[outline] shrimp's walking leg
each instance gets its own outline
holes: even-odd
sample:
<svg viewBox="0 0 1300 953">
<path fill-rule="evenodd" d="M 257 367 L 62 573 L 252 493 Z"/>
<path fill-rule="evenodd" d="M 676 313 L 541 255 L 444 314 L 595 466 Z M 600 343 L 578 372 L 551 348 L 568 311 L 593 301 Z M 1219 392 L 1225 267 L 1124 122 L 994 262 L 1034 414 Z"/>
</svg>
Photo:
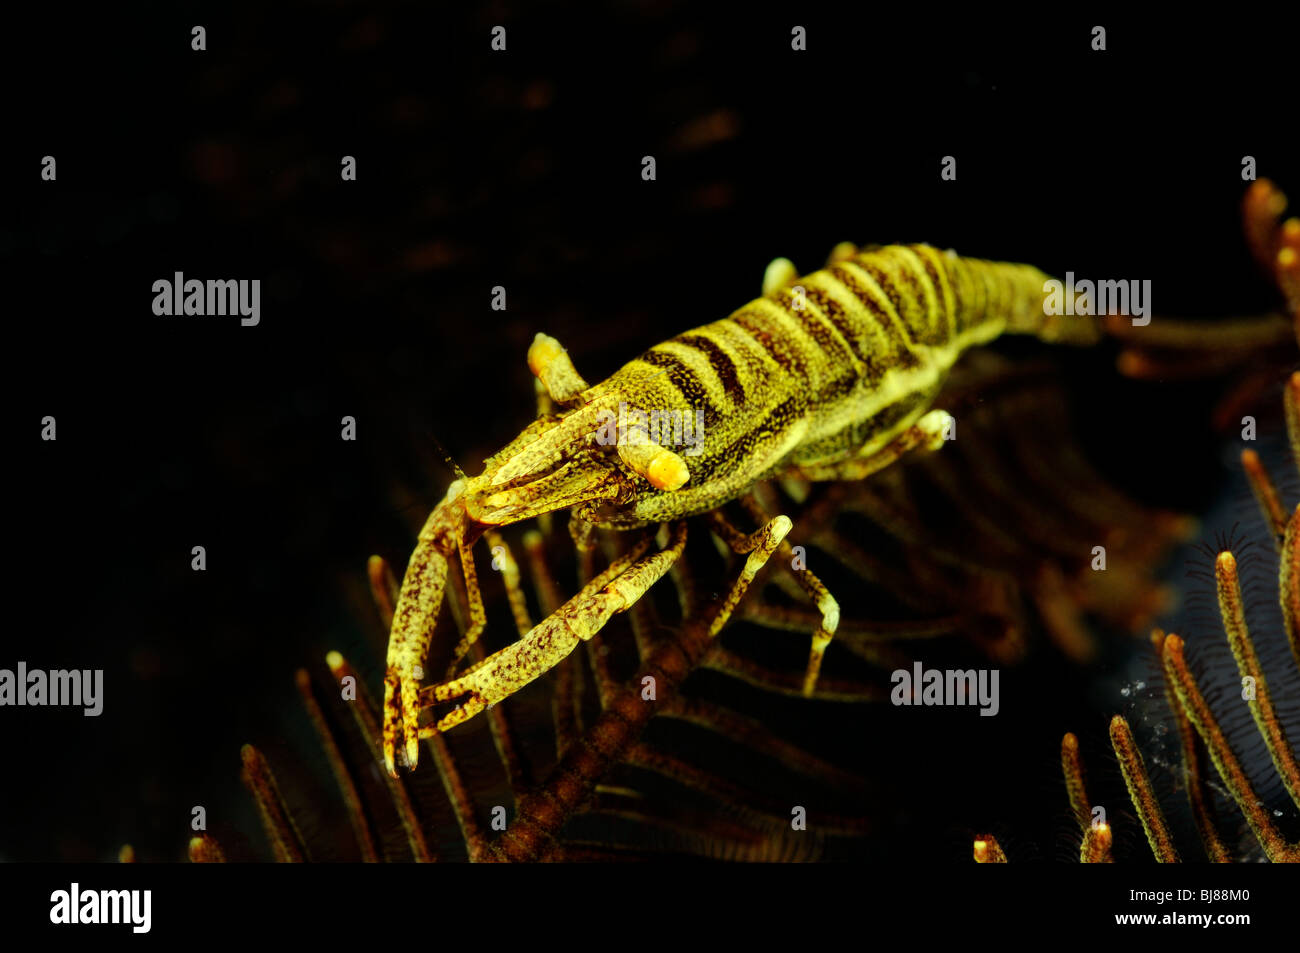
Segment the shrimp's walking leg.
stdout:
<svg viewBox="0 0 1300 953">
<path fill-rule="evenodd" d="M 885 447 L 871 454 L 826 464 L 813 464 L 791 467 L 781 473 L 782 477 L 800 477 L 807 480 L 824 481 L 853 480 L 863 479 L 895 462 L 909 451 L 916 449 L 935 451 L 942 447 L 955 422 L 949 413 L 942 410 L 932 410 L 900 433 Z"/>
<path fill-rule="evenodd" d="M 838 603 L 820 580 L 806 569 L 792 569 L 791 573 L 801 589 L 811 598 L 821 615 L 820 624 L 813 635 L 802 690 L 804 697 L 812 697 L 826 648 L 832 640 L 838 626 L 840 612 Z M 734 551 L 741 552 L 737 547 L 747 542 L 747 537 L 725 519 L 719 511 L 712 514 L 713 529 Z M 774 523 L 754 498 L 746 497 L 741 501 L 753 517 L 764 524 L 765 529 Z M 794 564 L 794 554 L 787 542 L 781 537 L 775 547 L 790 564 Z"/>
</svg>

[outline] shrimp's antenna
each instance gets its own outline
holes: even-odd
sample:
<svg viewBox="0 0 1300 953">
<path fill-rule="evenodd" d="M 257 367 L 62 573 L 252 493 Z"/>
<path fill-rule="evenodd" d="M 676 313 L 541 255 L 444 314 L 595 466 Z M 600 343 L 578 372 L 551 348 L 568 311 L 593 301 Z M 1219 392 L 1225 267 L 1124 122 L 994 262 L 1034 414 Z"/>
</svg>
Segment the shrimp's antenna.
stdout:
<svg viewBox="0 0 1300 953">
<path fill-rule="evenodd" d="M 426 431 L 426 434 L 443 460 L 455 474 L 458 479 L 468 479 L 466 474 L 453 458 L 446 450 L 431 431 Z"/>
</svg>

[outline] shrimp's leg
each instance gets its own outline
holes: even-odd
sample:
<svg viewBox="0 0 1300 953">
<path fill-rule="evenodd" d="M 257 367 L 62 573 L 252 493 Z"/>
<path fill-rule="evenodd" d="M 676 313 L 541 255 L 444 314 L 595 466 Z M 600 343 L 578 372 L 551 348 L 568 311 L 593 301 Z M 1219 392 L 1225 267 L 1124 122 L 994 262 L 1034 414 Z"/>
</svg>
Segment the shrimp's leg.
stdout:
<svg viewBox="0 0 1300 953">
<path fill-rule="evenodd" d="M 475 665 L 458 677 L 421 690 L 425 705 L 463 699 L 455 709 L 438 720 L 419 729 L 420 737 L 431 737 L 465 721 L 489 706 L 500 702 L 564 660 L 580 642 L 593 638 L 614 614 L 628 610 L 676 562 L 685 547 L 686 523 L 680 522 L 673 526 L 666 548 L 645 556 L 652 540 L 648 538 L 593 579 L 578 594 L 537 625 L 525 637 Z"/>
<path fill-rule="evenodd" d="M 798 279 L 798 270 L 790 259 L 779 257 L 771 261 L 765 269 L 761 292 L 765 296 L 770 295 Z M 826 262 L 828 267 L 859 254 L 859 249 L 854 243 L 842 242 L 833 247 Z"/>
<path fill-rule="evenodd" d="M 577 371 L 566 351 L 557 339 L 539 332 L 529 349 L 527 358 L 530 369 L 545 389 L 546 393 L 554 402 L 563 406 L 569 406 L 575 403 L 583 392 L 589 389 L 588 384 Z"/>
<path fill-rule="evenodd" d="M 874 453 L 826 464 L 795 465 L 782 472 L 782 477 L 798 477 L 809 480 L 822 481 L 857 480 L 863 479 L 895 462 L 911 450 L 920 449 L 935 451 L 942 447 L 953 424 L 952 416 L 943 410 L 932 410 L 901 432 L 887 445 Z"/>
<path fill-rule="evenodd" d="M 805 697 L 812 697 L 826 648 L 832 640 L 839 623 L 840 609 L 837 601 L 821 581 L 806 569 L 792 570 L 793 578 L 813 601 L 821 615 L 821 623 L 813 635 L 802 690 Z M 734 551 L 741 552 L 737 547 L 745 544 L 748 538 L 735 527 L 718 511 L 711 514 L 714 530 Z M 753 517 L 767 528 L 774 523 L 754 498 L 746 497 L 741 501 Z M 782 551 L 782 558 L 793 564 L 795 555 L 787 542 L 781 537 L 774 548 Z"/>
<path fill-rule="evenodd" d="M 733 551 L 739 554 L 748 554 L 744 567 L 725 599 L 723 605 L 710 624 L 709 633 L 710 638 L 715 637 L 732 615 L 755 577 L 784 539 L 792 527 L 792 521 L 784 515 L 779 515 L 770 520 L 752 534 L 747 535 L 727 533 L 725 529 L 720 533 Z M 720 525 L 730 526 L 716 511 L 712 515 L 716 528 Z"/>
</svg>

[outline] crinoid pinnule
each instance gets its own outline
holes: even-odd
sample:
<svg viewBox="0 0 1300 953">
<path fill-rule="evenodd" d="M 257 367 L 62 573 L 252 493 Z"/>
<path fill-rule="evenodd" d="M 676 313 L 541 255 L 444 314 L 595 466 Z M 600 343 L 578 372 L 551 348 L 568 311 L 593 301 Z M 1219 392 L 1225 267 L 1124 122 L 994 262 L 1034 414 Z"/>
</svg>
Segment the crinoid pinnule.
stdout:
<svg viewBox="0 0 1300 953">
<path fill-rule="evenodd" d="M 1300 217 L 1284 218 L 1288 199 L 1272 181 L 1261 178 L 1250 185 L 1241 201 L 1241 217 L 1246 243 L 1254 262 L 1278 293 L 1282 307 L 1262 314 L 1229 316 L 1209 321 L 1196 321 L 1161 315 L 1144 325 L 1136 325 L 1115 313 L 1102 322 L 1107 334 L 1121 344 L 1117 365 L 1123 375 L 1137 379 L 1166 381 L 1227 375 L 1231 381 L 1213 414 L 1215 432 L 1227 431 L 1242 415 L 1243 409 L 1273 390 L 1284 369 L 1294 365 L 1296 344 L 1300 339 Z"/>
<path fill-rule="evenodd" d="M 1240 453 L 1240 464 L 1263 519 L 1266 537 L 1278 556 L 1275 591 L 1266 595 L 1279 603 L 1290 658 L 1281 649 L 1282 634 L 1270 626 L 1248 626 L 1252 591 L 1243 588 L 1240 572 L 1246 558 L 1255 561 L 1254 540 L 1231 534 L 1202 549 L 1213 569 L 1188 573 L 1213 585 L 1219 623 L 1233 658 L 1236 680 L 1206 688 L 1209 677 L 1194 674 L 1184 638 L 1156 629 L 1150 640 L 1179 742 L 1177 770 L 1206 859 L 1217 863 L 1249 858 L 1251 852 L 1238 849 L 1216 810 L 1216 793 L 1236 807 L 1263 855 L 1272 862 L 1300 862 L 1300 841 L 1284 830 L 1285 811 L 1269 805 L 1262 790 L 1270 772 L 1296 809 L 1300 811 L 1300 770 L 1297 766 L 1295 713 L 1277 698 L 1276 684 L 1288 686 L 1292 695 L 1300 679 L 1300 507 L 1287 513 L 1284 490 L 1275 483 L 1255 450 Z M 1300 220 L 1281 221 L 1286 200 L 1271 183 L 1261 180 L 1249 189 L 1243 205 L 1244 228 L 1253 254 L 1282 294 L 1289 317 L 1273 316 L 1208 328 L 1169 322 L 1159 333 L 1139 335 L 1112 321 L 1111 331 L 1129 343 L 1119 366 L 1136 376 L 1160 376 L 1175 365 L 1199 374 L 1249 366 L 1215 416 L 1219 424 L 1241 410 L 1250 395 L 1258 395 L 1263 374 L 1275 382 L 1277 358 L 1295 363 L 1291 335 L 1300 336 Z M 1173 863 L 1182 859 L 1146 763 L 1125 716 L 1112 717 L 1109 736 L 1134 811 L 1156 860 Z M 1062 745 L 1062 767 L 1070 807 L 1082 833 L 1080 859 L 1087 863 L 1112 861 L 1113 832 L 1088 792 L 1077 737 L 1066 733 Z M 1282 389 L 1291 462 L 1300 470 L 1300 373 L 1292 372 Z M 1233 735 L 1247 712 L 1267 755 L 1267 763 L 1252 763 L 1242 754 L 1251 739 Z M 987 834 L 976 841 L 975 860 L 1005 859 L 1002 849 L 992 850 Z M 1217 785 L 1206 764 L 1214 765 Z M 1273 669 L 1274 686 L 1265 671 Z"/>
</svg>

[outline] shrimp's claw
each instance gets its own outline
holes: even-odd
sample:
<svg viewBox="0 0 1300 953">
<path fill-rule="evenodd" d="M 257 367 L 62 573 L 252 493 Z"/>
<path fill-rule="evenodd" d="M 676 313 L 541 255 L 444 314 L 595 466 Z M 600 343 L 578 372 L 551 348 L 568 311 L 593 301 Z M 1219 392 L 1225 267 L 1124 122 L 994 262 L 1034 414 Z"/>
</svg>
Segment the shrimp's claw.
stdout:
<svg viewBox="0 0 1300 953">
<path fill-rule="evenodd" d="M 397 777 L 396 755 L 399 739 L 405 739 L 404 760 L 407 767 L 414 769 L 418 763 L 418 705 L 419 683 L 412 673 L 405 675 L 395 666 L 390 666 L 385 676 L 383 740 L 383 756 L 386 768 L 391 777 Z"/>
<path fill-rule="evenodd" d="M 455 481 L 443 501 L 434 509 L 420 534 L 417 546 L 408 564 L 393 614 L 384 685 L 384 711 L 382 731 L 382 753 L 385 766 L 391 776 L 397 777 L 397 751 L 400 739 L 404 739 L 405 764 L 412 770 L 418 765 L 419 747 L 418 741 L 419 691 L 431 639 L 442 602 L 450 564 L 447 553 L 464 534 L 464 509 L 459 497 L 463 481 Z"/>
</svg>

